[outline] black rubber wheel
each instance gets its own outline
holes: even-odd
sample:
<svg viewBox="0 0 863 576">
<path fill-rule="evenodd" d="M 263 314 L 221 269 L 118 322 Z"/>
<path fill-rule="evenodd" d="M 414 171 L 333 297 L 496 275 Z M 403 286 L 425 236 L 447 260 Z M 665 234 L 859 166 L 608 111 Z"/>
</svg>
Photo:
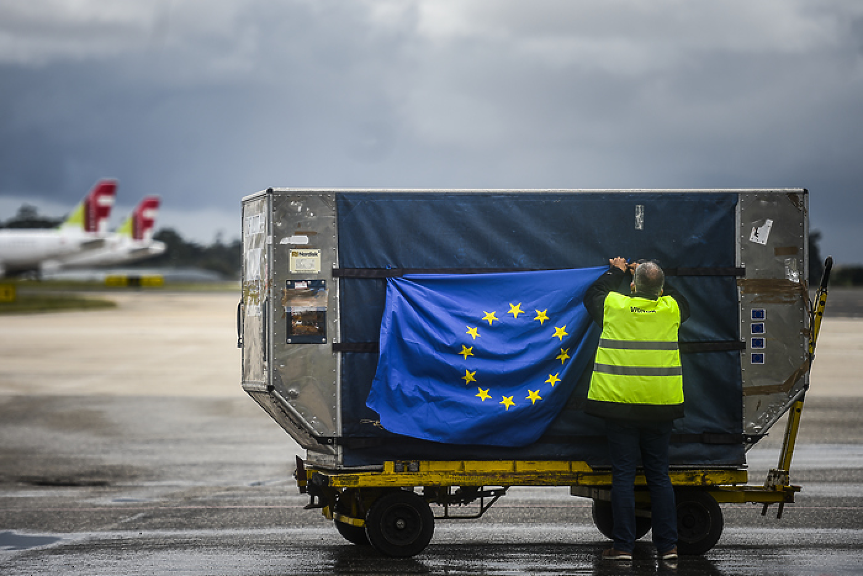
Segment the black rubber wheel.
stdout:
<svg viewBox="0 0 863 576">
<path fill-rule="evenodd" d="M 599 531 L 610 540 L 613 540 L 613 516 L 611 504 L 609 501 L 593 499 L 592 514 L 594 523 Z M 651 528 L 651 521 L 650 517 L 640 515 L 636 517 L 636 540 L 641 538 L 649 532 Z"/>
<path fill-rule="evenodd" d="M 366 546 L 370 545 L 364 526 L 356 526 L 342 522 L 334 519 L 335 526 L 340 535 L 353 544 Z M 344 492 L 340 495 L 334 508 L 335 513 L 343 514 L 353 518 L 360 518 L 353 500 L 355 493 L 349 490 Z"/>
<path fill-rule="evenodd" d="M 676 499 L 678 523 L 678 552 L 683 555 L 700 555 L 710 550 L 718 541 L 723 531 L 724 521 L 721 509 L 716 500 L 708 492 L 691 490 L 676 493 Z"/>
<path fill-rule="evenodd" d="M 364 527 L 360 526 L 355 526 L 335 520 L 334 523 L 337 530 L 346 540 L 356 545 L 367 546 L 370 544 Z"/>
<path fill-rule="evenodd" d="M 428 504 L 419 496 L 412 492 L 400 490 L 384 494 L 373 503 L 366 517 L 366 533 L 372 546 L 381 553 L 393 557 L 411 557 L 423 551 L 432 538 L 434 530 L 434 516 Z"/>
</svg>

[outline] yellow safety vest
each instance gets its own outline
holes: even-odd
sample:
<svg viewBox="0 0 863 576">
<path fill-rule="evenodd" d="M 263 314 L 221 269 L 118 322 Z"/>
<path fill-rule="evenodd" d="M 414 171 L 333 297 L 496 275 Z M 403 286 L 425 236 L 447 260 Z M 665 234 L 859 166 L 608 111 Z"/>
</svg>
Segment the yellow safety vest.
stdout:
<svg viewBox="0 0 863 576">
<path fill-rule="evenodd" d="M 638 297 L 628 297 L 616 292 L 610 292 L 604 302 L 603 328 L 596 356 L 588 397 L 588 412 L 607 417 L 646 419 L 670 419 L 681 417 L 684 399 L 682 373 L 678 344 L 678 331 L 680 324 L 680 312 L 676 301 L 671 296 L 663 296 L 655 300 Z"/>
</svg>

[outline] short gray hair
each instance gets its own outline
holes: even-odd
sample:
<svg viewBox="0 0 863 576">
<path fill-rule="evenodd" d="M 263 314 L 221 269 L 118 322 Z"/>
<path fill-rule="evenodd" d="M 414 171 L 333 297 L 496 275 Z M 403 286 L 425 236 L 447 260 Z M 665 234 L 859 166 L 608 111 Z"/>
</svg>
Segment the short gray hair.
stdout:
<svg viewBox="0 0 863 576">
<path fill-rule="evenodd" d="M 661 294 L 662 289 L 664 285 L 664 273 L 659 265 L 652 261 L 648 261 L 640 264 L 636 269 L 635 274 L 636 291 L 654 299 L 658 298 Z"/>
</svg>

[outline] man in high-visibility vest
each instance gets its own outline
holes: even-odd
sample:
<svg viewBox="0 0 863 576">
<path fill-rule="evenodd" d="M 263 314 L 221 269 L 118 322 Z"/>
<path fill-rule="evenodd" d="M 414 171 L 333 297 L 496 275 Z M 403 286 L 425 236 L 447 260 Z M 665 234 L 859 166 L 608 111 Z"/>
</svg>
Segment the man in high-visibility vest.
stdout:
<svg viewBox="0 0 863 576">
<path fill-rule="evenodd" d="M 584 302 L 589 313 L 602 330 L 585 408 L 586 413 L 604 418 L 612 466 L 612 483 L 613 547 L 603 552 L 603 559 L 631 560 L 635 541 L 635 513 L 634 482 L 639 458 L 650 489 L 652 538 L 659 558 L 669 560 L 677 559 L 677 518 L 673 487 L 668 474 L 669 462 L 668 454 L 673 420 L 683 416 L 684 406 L 682 371 L 678 346 L 679 325 L 689 317 L 688 301 L 665 282 L 663 270 L 654 261 L 628 265 L 624 257 L 609 259 L 610 269 L 586 291 Z M 628 294 L 618 291 L 631 278 Z"/>
</svg>

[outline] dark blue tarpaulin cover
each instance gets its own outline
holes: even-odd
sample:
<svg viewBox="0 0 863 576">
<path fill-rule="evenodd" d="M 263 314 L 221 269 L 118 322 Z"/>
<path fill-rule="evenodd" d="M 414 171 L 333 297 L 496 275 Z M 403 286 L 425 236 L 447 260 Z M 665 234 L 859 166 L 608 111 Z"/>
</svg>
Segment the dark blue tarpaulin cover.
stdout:
<svg viewBox="0 0 863 576">
<path fill-rule="evenodd" d="M 593 193 L 497 192 L 348 192 L 336 194 L 340 269 L 410 269 L 464 271 L 585 268 L 605 265 L 612 256 L 655 259 L 666 269 L 688 268 L 705 270 L 735 267 L 735 193 L 597 192 Z M 343 353 L 341 402 L 345 466 L 377 464 L 386 459 L 582 459 L 593 465 L 607 465 L 603 422 L 579 410 L 580 401 L 586 397 L 591 369 L 569 377 L 575 379 L 569 400 L 538 441 L 518 448 L 443 443 L 397 435 L 373 425 L 381 416 L 366 406 L 378 360 L 377 353 L 351 352 Z M 715 443 L 717 438 L 736 438 L 742 434 L 742 389 L 738 350 L 683 353 L 686 417 L 675 422 L 676 443 L 672 445 L 672 465 L 738 465 L 746 462 L 743 442 Z M 736 278 L 732 275 L 670 276 L 668 280 L 690 301 L 693 316 L 681 327 L 681 342 L 739 342 Z M 387 279 L 340 277 L 341 341 L 347 343 L 378 342 L 386 298 Z M 636 227 L 636 212 L 642 214 L 641 227 Z"/>
</svg>

